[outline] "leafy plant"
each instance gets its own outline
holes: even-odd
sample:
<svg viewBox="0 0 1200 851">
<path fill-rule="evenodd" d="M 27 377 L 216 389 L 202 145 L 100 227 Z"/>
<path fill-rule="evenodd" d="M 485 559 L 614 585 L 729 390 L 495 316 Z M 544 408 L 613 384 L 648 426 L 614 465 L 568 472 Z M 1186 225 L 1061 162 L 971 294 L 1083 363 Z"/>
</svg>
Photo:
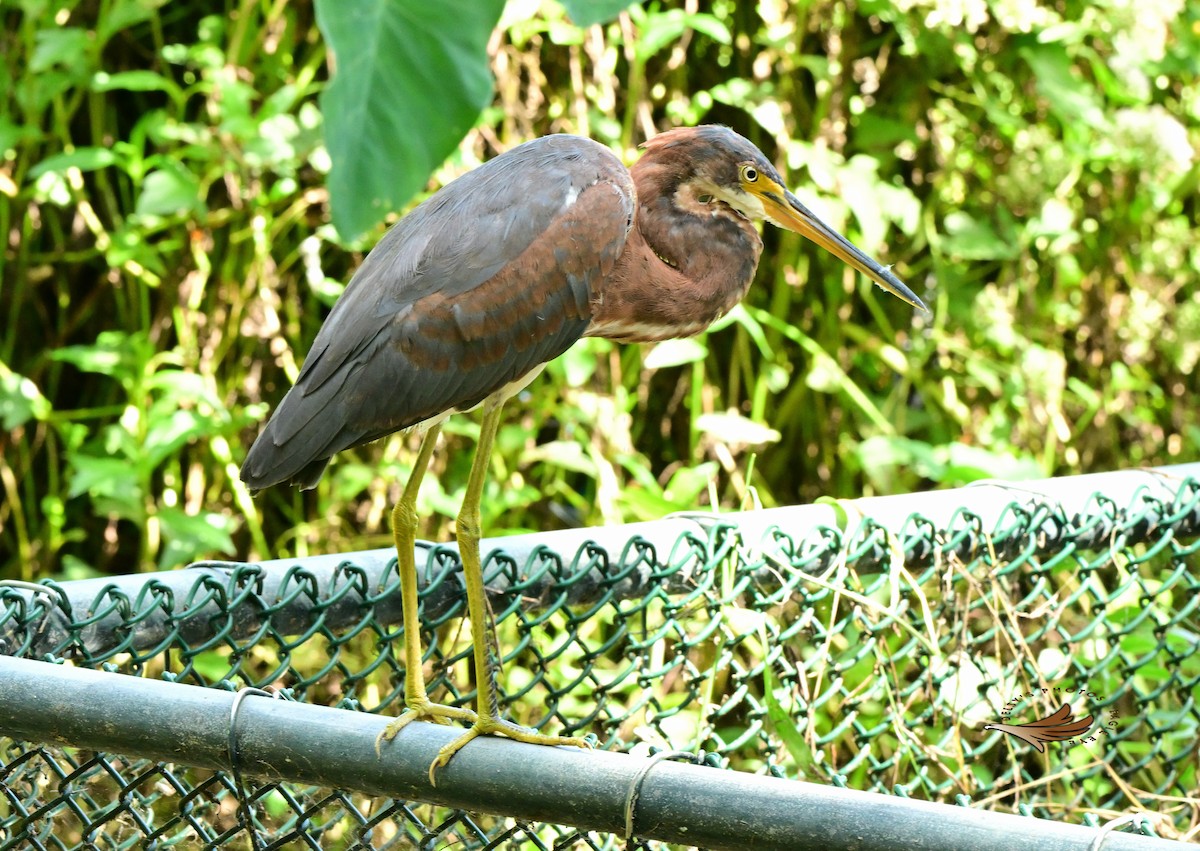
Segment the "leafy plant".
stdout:
<svg viewBox="0 0 1200 851">
<path fill-rule="evenodd" d="M 0 422 L 0 566 L 20 577 L 141 570 L 217 553 L 259 557 L 386 545 L 388 509 L 412 461 L 412 440 L 401 435 L 341 456 L 313 493 L 276 489 L 254 501 L 237 480 L 237 466 L 261 419 L 291 383 L 322 317 L 381 229 L 376 218 L 520 141 L 554 131 L 596 137 L 632 162 L 638 141 L 670 124 L 710 121 L 733 125 L 775 158 L 804 202 L 900 273 L 933 307 L 932 317 L 915 316 L 794 235 L 768 231 L 757 283 L 743 306 L 698 339 L 643 348 L 586 340 L 549 368 L 509 410 L 487 498 L 490 532 L 650 518 L 679 508 L 737 508 L 960 483 L 981 476 L 1023 477 L 1167 462 L 1194 455 L 1200 424 L 1194 404 L 1200 251 L 1196 244 L 1200 55 L 1197 0 L 1065 6 L 927 0 L 740 4 L 530 2 L 499 4 L 445 6 L 453 20 L 412 3 L 164 5 L 150 0 L 6 4 L 0 45 Z M 476 425 L 470 417 L 453 419 L 421 500 L 431 538 L 448 536 Z M 413 94 L 404 113 L 376 110 L 387 87 Z M 338 102 L 357 63 L 367 67 L 366 84 Z M 483 44 L 495 89 L 485 104 Z"/>
</svg>

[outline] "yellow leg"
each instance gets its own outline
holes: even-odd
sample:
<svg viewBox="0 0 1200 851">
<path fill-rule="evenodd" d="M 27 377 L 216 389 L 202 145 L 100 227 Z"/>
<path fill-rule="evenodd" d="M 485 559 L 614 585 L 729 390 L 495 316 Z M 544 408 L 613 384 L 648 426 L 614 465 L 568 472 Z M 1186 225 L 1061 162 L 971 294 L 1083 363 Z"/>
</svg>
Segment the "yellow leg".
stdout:
<svg viewBox="0 0 1200 851">
<path fill-rule="evenodd" d="M 431 783 L 436 785 L 435 770 L 446 765 L 454 755 L 473 739 L 481 735 L 501 735 L 530 744 L 590 747 L 590 742 L 583 738 L 545 735 L 500 718 L 491 653 L 500 654 L 493 645 L 494 637 L 489 630 L 490 613 L 483 581 L 480 548 L 481 528 L 480 507 L 494 439 L 499 426 L 501 404 L 488 402 L 485 406 L 479 441 L 473 461 L 463 502 L 457 521 L 457 538 L 466 590 L 473 645 L 473 655 L 477 684 L 477 701 L 472 726 L 462 736 L 440 750 L 429 771 Z M 390 738 L 393 733 L 390 726 L 384 735 Z"/>
<path fill-rule="evenodd" d="M 388 725 L 375 742 L 378 754 L 383 743 L 392 739 L 413 720 L 425 718 L 445 724 L 448 719 L 475 722 L 476 714 L 466 709 L 433 703 L 429 700 L 423 673 L 415 557 L 415 543 L 418 520 L 416 508 L 417 495 L 440 431 L 440 425 L 433 425 L 428 430 L 422 441 L 416 461 L 402 496 L 393 508 L 391 520 L 401 586 L 404 633 L 405 687 L 406 711 Z"/>
</svg>

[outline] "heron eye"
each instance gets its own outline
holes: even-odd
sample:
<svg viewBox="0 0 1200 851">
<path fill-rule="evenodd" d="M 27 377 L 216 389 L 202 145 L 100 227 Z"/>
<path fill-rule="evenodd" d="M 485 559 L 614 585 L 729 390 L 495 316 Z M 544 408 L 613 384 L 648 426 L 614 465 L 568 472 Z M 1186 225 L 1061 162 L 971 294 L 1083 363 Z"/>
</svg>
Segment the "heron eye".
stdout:
<svg viewBox="0 0 1200 851">
<path fill-rule="evenodd" d="M 706 205 L 711 203 L 713 199 L 713 196 L 709 194 L 703 194 L 696 197 L 700 204 Z"/>
<path fill-rule="evenodd" d="M 742 179 L 746 182 L 752 183 L 758 180 L 758 171 L 752 166 L 746 165 L 742 167 L 741 174 Z"/>
</svg>

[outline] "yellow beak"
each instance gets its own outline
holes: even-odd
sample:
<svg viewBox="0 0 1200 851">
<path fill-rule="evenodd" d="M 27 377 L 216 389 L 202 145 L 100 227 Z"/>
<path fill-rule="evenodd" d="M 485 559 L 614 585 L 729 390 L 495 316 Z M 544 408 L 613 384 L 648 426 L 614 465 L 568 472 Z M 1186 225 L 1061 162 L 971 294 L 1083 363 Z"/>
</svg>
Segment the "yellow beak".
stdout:
<svg viewBox="0 0 1200 851">
<path fill-rule="evenodd" d="M 922 300 L 914 293 L 887 268 L 882 266 L 822 221 L 802 204 L 792 193 L 776 184 L 757 189 L 756 193 L 762 202 L 767 219 L 777 225 L 802 235 L 868 277 L 883 289 L 922 311 L 930 312 Z"/>
</svg>

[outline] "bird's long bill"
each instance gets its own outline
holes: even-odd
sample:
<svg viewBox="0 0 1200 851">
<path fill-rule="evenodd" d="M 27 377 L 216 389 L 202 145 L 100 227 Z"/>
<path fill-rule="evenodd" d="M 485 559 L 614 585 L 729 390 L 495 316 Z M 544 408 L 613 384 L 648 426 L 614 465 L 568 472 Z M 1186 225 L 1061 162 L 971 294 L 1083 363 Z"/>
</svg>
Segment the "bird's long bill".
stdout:
<svg viewBox="0 0 1200 851">
<path fill-rule="evenodd" d="M 790 192 L 783 190 L 783 199 L 771 191 L 763 196 L 764 206 L 770 219 L 780 226 L 799 233 L 876 282 L 881 288 L 919 309 L 928 312 L 927 308 L 920 298 L 914 293 L 889 270 L 867 255 L 811 212 Z"/>
</svg>

